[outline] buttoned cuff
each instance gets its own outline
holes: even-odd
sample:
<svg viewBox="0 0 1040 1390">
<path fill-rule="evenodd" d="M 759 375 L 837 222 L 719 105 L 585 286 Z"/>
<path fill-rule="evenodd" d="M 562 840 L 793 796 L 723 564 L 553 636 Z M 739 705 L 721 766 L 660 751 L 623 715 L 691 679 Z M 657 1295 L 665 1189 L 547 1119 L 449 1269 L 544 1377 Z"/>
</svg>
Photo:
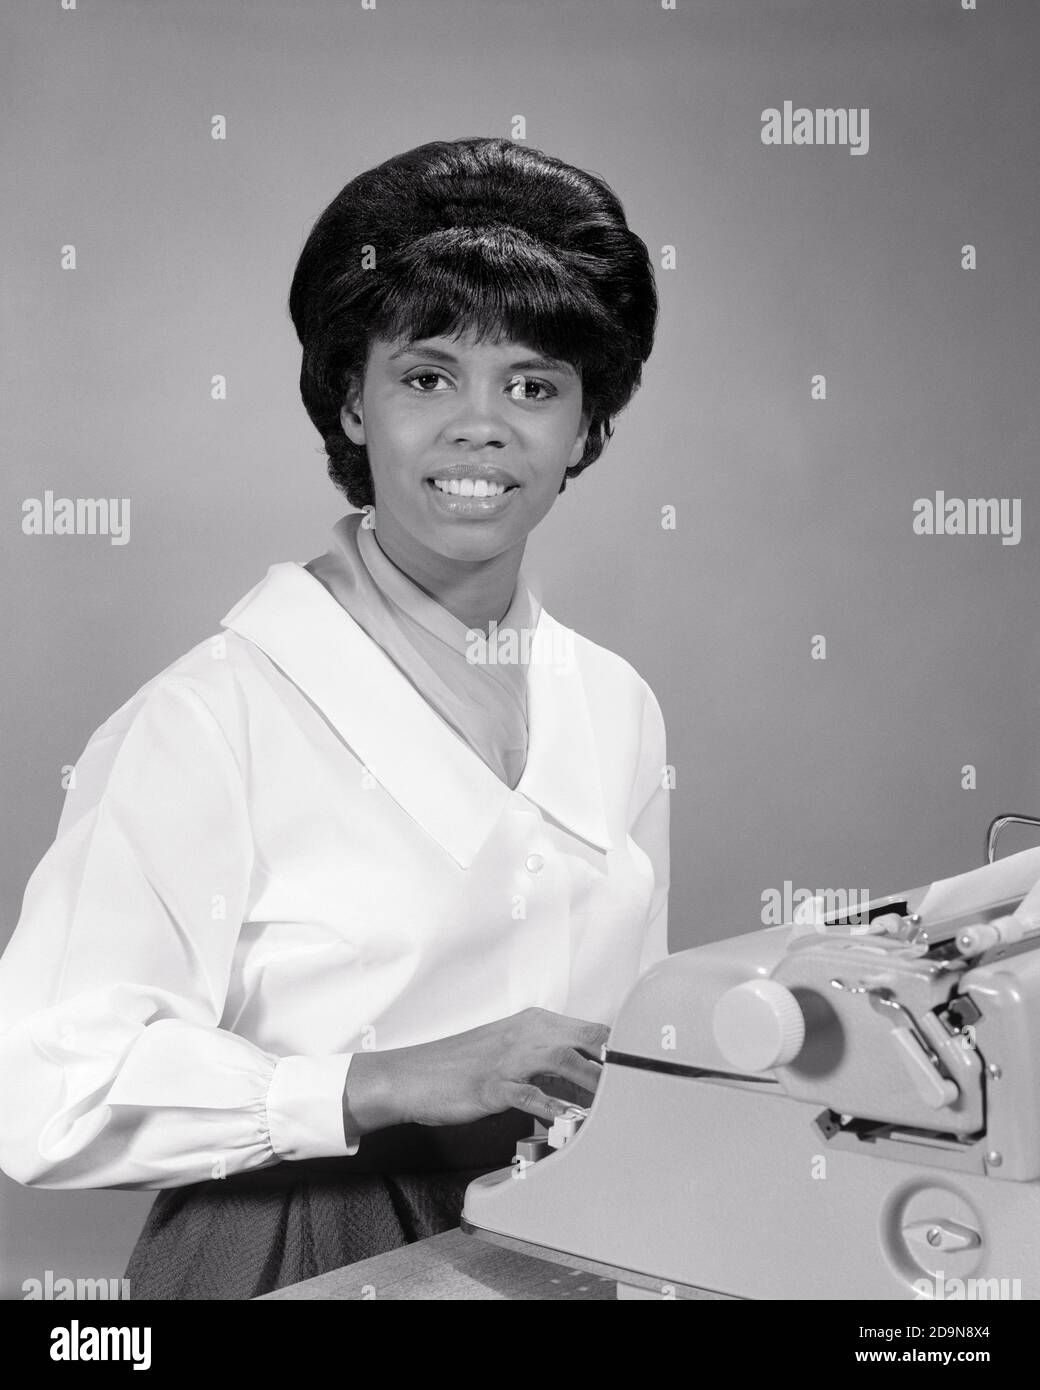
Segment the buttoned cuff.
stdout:
<svg viewBox="0 0 1040 1390">
<path fill-rule="evenodd" d="M 314 1158 L 347 1156 L 358 1152 L 360 1136 L 348 1143 L 344 1126 L 343 1094 L 352 1053 L 323 1056 L 288 1056 L 278 1061 L 269 1085 L 266 1104 L 270 1145 L 280 1158 L 293 1161 Z"/>
</svg>

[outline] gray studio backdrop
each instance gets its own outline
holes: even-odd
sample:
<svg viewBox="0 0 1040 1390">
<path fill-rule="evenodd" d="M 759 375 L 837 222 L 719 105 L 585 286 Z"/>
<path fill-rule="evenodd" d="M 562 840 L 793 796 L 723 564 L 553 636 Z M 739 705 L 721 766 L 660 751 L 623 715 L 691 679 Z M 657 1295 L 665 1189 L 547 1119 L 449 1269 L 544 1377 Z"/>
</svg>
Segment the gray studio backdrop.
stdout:
<svg viewBox="0 0 1040 1390">
<path fill-rule="evenodd" d="M 895 891 L 974 866 L 989 818 L 1002 810 L 1040 811 L 1035 709 L 1040 674 L 1037 635 L 1038 84 L 1040 8 L 1029 0 L 871 0 L 699 0 L 382 0 L 373 9 L 345 0 L 83 0 L 52 3 L 3 7 L 5 246 L 0 268 L 8 330 L 3 369 L 4 801 L 2 941 L 17 919 L 26 881 L 53 837 L 62 800 L 61 776 L 95 728 L 143 682 L 207 634 L 274 561 L 315 556 L 345 505 L 326 478 L 318 440 L 297 397 L 298 350 L 284 304 L 294 263 L 311 221 L 350 176 L 428 139 L 525 131 L 526 142 L 605 175 L 660 266 L 661 331 L 641 389 L 600 462 L 568 490 L 528 546 L 550 613 L 629 659 L 659 694 L 674 764 L 672 950 L 760 925 L 764 893 L 802 888 Z M 0 1179 L 3 1288 L 15 1298 L 28 1277 L 120 1275 L 150 1194 L 26 1190 Z M 53 496 L 132 499 L 128 544 L 100 536 L 23 535 L 23 504 Z M 914 534 L 914 502 L 934 495 L 1020 500 L 1018 544 L 998 535 Z M 763 143 L 763 112 L 785 105 L 869 112 L 869 146 Z M 213 376 L 227 377 L 227 400 L 210 399 Z"/>
</svg>

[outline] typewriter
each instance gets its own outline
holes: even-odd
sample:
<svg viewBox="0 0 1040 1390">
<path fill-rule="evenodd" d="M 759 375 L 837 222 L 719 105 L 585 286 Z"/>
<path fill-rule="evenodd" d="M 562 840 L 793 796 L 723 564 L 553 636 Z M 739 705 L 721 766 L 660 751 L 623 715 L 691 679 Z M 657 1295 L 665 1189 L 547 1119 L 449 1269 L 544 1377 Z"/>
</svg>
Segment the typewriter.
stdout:
<svg viewBox="0 0 1040 1390">
<path fill-rule="evenodd" d="M 1040 847 L 995 860 L 996 836 L 1006 823 L 1034 818 L 1009 816 L 995 820 L 987 838 L 987 864 L 957 876 L 868 902 L 853 914 L 818 915 L 681 951 L 654 965 L 635 984 L 612 1028 L 594 1101 L 519 1142 L 513 1163 L 468 1185 L 462 1228 L 477 1237 L 617 1280 L 618 1298 L 897 1299 L 1040 1298 Z"/>
</svg>

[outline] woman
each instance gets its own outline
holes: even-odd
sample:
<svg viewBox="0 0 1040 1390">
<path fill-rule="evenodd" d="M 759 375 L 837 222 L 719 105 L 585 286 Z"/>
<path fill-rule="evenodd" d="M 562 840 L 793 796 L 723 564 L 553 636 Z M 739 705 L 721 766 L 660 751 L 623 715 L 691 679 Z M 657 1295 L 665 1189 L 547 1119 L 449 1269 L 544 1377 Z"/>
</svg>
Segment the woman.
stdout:
<svg viewBox="0 0 1040 1390">
<path fill-rule="evenodd" d="M 354 507 L 318 560 L 279 563 L 222 619 L 222 629 L 153 678 L 95 732 L 78 762 L 53 844 L 30 879 L 19 923 L 0 965 L 0 1164 L 13 1179 L 40 1187 L 161 1189 L 127 1269 L 133 1298 L 248 1298 L 458 1224 L 466 1183 L 510 1161 L 516 1139 L 594 1090 L 610 1022 L 641 970 L 667 953 L 668 820 L 663 719 L 651 689 L 623 659 L 562 627 L 545 612 L 520 569 L 527 538 L 567 484 L 598 457 L 651 352 L 657 305 L 652 268 L 617 199 L 602 180 L 507 140 L 475 138 L 422 145 L 352 180 L 316 222 L 297 265 L 289 306 L 303 349 L 301 395 L 326 447 L 330 475 Z"/>
</svg>

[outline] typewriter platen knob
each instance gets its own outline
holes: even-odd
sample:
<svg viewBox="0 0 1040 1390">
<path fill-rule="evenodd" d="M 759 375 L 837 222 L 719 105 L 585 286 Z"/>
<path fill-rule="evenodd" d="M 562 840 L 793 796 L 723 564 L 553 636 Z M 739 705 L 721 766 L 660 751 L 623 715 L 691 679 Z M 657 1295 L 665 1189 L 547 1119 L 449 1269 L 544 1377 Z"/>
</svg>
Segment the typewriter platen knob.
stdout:
<svg viewBox="0 0 1040 1390">
<path fill-rule="evenodd" d="M 713 1030 L 716 1043 L 726 1060 L 739 1071 L 755 1073 L 791 1063 L 800 1052 L 805 1038 L 805 1021 L 800 1007 L 793 993 L 779 982 L 766 977 L 747 981 L 728 990 L 717 1002 L 713 1018 Z"/>
</svg>

